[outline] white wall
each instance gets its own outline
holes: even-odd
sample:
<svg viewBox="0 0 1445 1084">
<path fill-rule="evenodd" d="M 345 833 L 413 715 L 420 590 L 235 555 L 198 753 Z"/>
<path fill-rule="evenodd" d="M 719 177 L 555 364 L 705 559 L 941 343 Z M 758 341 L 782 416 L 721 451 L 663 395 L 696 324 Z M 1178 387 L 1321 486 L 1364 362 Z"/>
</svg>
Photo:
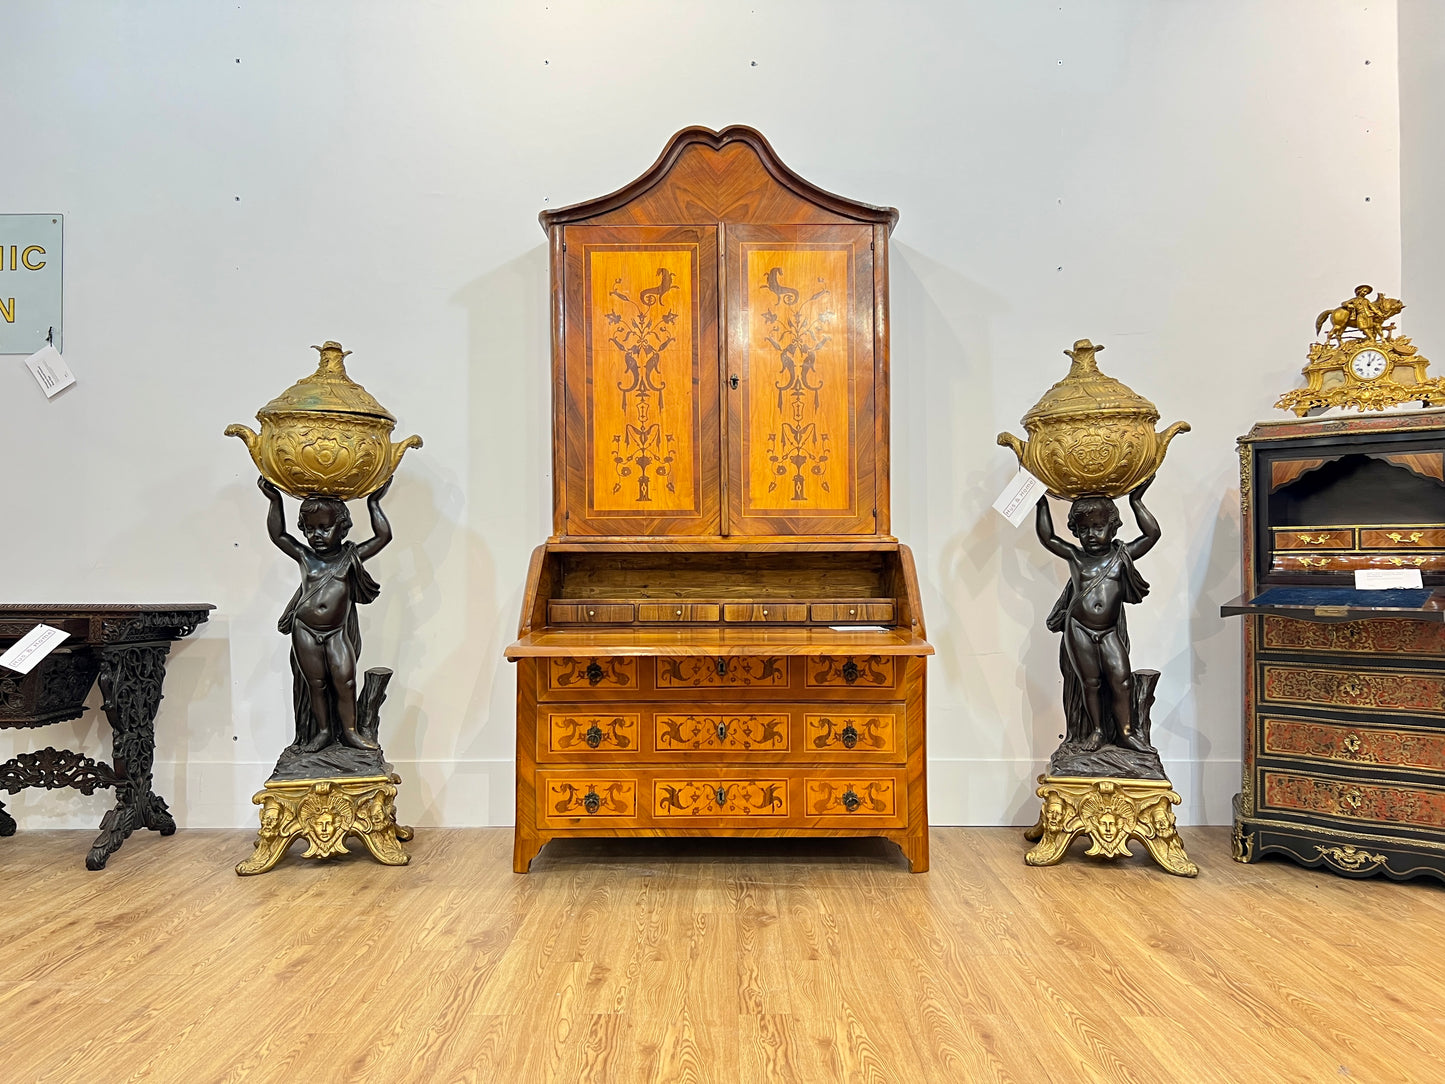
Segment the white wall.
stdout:
<svg viewBox="0 0 1445 1084">
<path fill-rule="evenodd" d="M 364 613 L 365 663 L 396 668 L 382 737 L 403 775 L 402 816 L 419 826 L 511 823 L 514 676 L 500 654 L 514 632 L 527 556 L 550 528 L 546 253 L 535 213 L 611 191 L 643 171 L 678 127 L 754 124 L 802 176 L 844 195 L 901 209 L 893 250 L 893 529 L 916 550 L 932 642 L 929 732 L 934 823 L 1022 823 L 1032 815 L 1031 781 L 1062 729 L 1055 639 L 1042 626 L 1063 574 L 1026 531 L 1011 531 L 988 507 L 1015 467 L 995 441 L 1067 367 L 1061 351 L 1083 335 L 1107 345 L 1103 367 L 1195 427 L 1176 442 L 1150 498 L 1166 537 L 1141 566 L 1154 591 L 1130 616 L 1137 664 L 1163 670 L 1154 733 L 1192 822 L 1225 823 L 1239 775 L 1239 633 L 1217 610 L 1239 590 L 1236 438 L 1297 382 L 1314 315 L 1364 281 L 1398 285 L 1401 273 L 1395 4 L 1209 2 L 661 3 L 97 3 L 10 0 L 0 41 L 0 127 L 7 147 L 0 211 L 66 213 L 66 351 L 80 384 L 46 404 L 15 357 L 0 363 L 0 452 L 8 466 L 0 597 L 15 600 L 209 600 L 219 605 L 211 624 L 175 650 L 159 725 L 158 787 L 186 826 L 253 826 L 251 798 L 290 734 L 286 641 L 273 630 L 295 572 L 264 536 L 264 504 L 243 446 L 220 435 L 314 365 L 309 344 L 336 337 L 352 350 L 351 369 L 427 446 L 409 454 L 387 503 L 398 540 L 370 566 L 385 591 Z M 25 826 L 94 826 L 106 798 L 31 791 L 7 800 Z M 0 755 L 49 743 L 104 747 L 95 712 L 84 723 L 0 736 Z"/>
</svg>

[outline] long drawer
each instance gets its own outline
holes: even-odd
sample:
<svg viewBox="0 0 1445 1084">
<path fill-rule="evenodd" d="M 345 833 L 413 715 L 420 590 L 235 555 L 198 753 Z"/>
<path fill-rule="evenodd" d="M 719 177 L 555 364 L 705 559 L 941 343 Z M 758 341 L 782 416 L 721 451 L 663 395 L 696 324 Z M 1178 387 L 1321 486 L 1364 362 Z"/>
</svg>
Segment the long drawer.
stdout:
<svg viewBox="0 0 1445 1084">
<path fill-rule="evenodd" d="M 552 830 L 610 828 L 779 828 L 783 827 L 870 828 L 904 827 L 907 818 L 905 777 L 902 770 L 760 767 L 600 768 L 537 771 L 537 818 L 539 825 Z"/>
<path fill-rule="evenodd" d="M 724 695 L 728 698 L 841 697 L 873 700 L 893 698 L 902 680 L 906 659 L 889 656 L 576 656 L 547 658 L 538 668 L 538 699 L 543 700 L 610 700 Z"/>
<path fill-rule="evenodd" d="M 690 700 L 686 704 L 646 703 L 556 703 L 539 709 L 535 751 L 538 763 L 695 762 L 699 756 L 746 756 L 748 764 L 803 760 L 824 763 L 903 764 L 906 752 L 905 705 L 901 702 L 885 702 L 863 706 L 821 702 L 797 704 L 745 703 L 698 703 Z"/>
</svg>

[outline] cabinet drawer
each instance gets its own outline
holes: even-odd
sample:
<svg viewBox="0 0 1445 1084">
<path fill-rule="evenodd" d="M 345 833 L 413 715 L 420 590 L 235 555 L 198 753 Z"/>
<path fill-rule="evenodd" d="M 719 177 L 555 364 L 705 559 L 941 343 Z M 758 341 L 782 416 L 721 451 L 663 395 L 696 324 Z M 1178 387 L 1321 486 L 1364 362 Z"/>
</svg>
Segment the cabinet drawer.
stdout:
<svg viewBox="0 0 1445 1084">
<path fill-rule="evenodd" d="M 632 820 L 637 818 L 637 779 L 625 773 L 567 773 L 539 772 L 537 792 L 539 819 L 545 823 L 576 827 L 578 822 Z"/>
<path fill-rule="evenodd" d="M 634 608 L 631 604 L 615 603 L 570 603 L 548 602 L 548 623 L 552 625 L 618 623 L 631 623 L 634 618 Z"/>
<path fill-rule="evenodd" d="M 546 660 L 546 688 L 547 692 L 584 693 L 593 697 L 628 695 L 635 695 L 639 688 L 639 659 L 635 657 L 599 657 L 552 657 Z"/>
<path fill-rule="evenodd" d="M 1397 552 L 1370 551 L 1371 552 L 1295 554 L 1277 552 L 1272 556 L 1271 569 L 1277 572 L 1330 572 L 1345 573 L 1363 569 L 1418 568 L 1424 571 L 1445 571 L 1445 552 L 1436 551 L 1418 552 L 1403 551 Z"/>
<path fill-rule="evenodd" d="M 1346 550 L 1354 548 L 1354 528 L 1274 528 L 1272 532 L 1273 536 L 1273 547 L 1278 550 Z"/>
<path fill-rule="evenodd" d="M 645 623 L 670 623 L 715 622 L 719 620 L 721 607 L 715 603 L 653 602 L 655 603 L 637 603 L 637 621 Z"/>
<path fill-rule="evenodd" d="M 767 688 L 786 689 L 789 684 L 789 665 L 787 657 L 754 656 L 712 657 L 698 656 L 671 656 L 656 658 L 656 686 L 658 690 L 701 688 Z"/>
<path fill-rule="evenodd" d="M 1261 705 L 1314 705 L 1342 710 L 1436 716 L 1445 716 L 1445 674 L 1422 670 L 1368 670 L 1326 665 L 1310 666 L 1282 663 L 1265 662 L 1260 665 L 1259 700 Z"/>
<path fill-rule="evenodd" d="M 787 775 L 779 773 L 770 777 L 750 777 L 728 776 L 701 779 L 669 775 L 656 777 L 652 783 L 652 815 L 657 820 L 676 821 L 680 820 L 735 821 L 779 820 L 789 816 L 789 789 Z"/>
<path fill-rule="evenodd" d="M 727 603 L 722 606 L 724 620 L 730 622 L 781 623 L 802 623 L 808 619 L 808 605 L 804 603 Z"/>
<path fill-rule="evenodd" d="M 1360 545 L 1362 549 L 1412 550 L 1417 549 L 1445 549 L 1445 528 L 1396 527 L 1360 528 Z"/>
<path fill-rule="evenodd" d="M 1445 657 L 1445 623 L 1395 619 L 1336 622 L 1301 621 L 1275 615 L 1264 615 L 1261 642 L 1262 649 L 1296 652 L 1343 654 L 1371 654 L 1380 653 L 1404 656 Z"/>
<path fill-rule="evenodd" d="M 815 604 L 811 606 L 811 620 L 815 622 L 833 624 L 870 623 L 892 623 L 894 608 L 891 602 L 858 602 Z"/>
<path fill-rule="evenodd" d="M 1271 758 L 1315 761 L 1366 767 L 1383 767 L 1400 770 L 1445 773 L 1445 730 L 1396 725 L 1348 724 L 1330 720 L 1262 715 L 1259 721 L 1258 755 Z"/>
<path fill-rule="evenodd" d="M 903 735 L 905 712 L 902 704 L 882 706 L 877 710 L 836 712 L 824 710 L 804 710 L 802 719 L 803 747 L 809 754 L 842 754 L 841 759 L 858 760 L 900 757 L 905 747 Z"/>
<path fill-rule="evenodd" d="M 1260 811 L 1301 815 L 1356 826 L 1367 824 L 1422 830 L 1436 836 L 1445 833 L 1445 790 L 1432 786 L 1339 777 L 1296 771 L 1265 769 L 1260 772 Z"/>
<path fill-rule="evenodd" d="M 809 776 L 804 779 L 805 815 L 839 826 L 845 825 L 850 821 L 867 821 L 872 827 L 884 823 L 902 825 L 903 817 L 899 807 L 899 796 L 905 792 L 900 779 L 890 774 Z"/>
<path fill-rule="evenodd" d="M 551 711 L 546 714 L 546 733 L 542 738 L 546 752 L 582 757 L 610 753 L 626 753 L 635 755 L 639 747 L 641 728 L 641 713 L 637 711 L 598 712 L 589 708 L 578 711 Z"/>
<path fill-rule="evenodd" d="M 805 687 L 813 688 L 893 689 L 896 685 L 897 677 L 896 659 L 885 656 L 861 656 L 824 656 L 805 659 Z"/>
</svg>

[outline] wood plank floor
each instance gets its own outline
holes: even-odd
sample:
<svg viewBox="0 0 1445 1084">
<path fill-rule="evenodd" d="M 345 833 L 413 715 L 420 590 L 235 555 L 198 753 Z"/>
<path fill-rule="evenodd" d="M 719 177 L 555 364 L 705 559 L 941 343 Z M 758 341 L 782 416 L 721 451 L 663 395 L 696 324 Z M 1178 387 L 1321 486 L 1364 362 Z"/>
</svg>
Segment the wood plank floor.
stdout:
<svg viewBox="0 0 1445 1084">
<path fill-rule="evenodd" d="M 1185 829 L 1186 846 L 1203 871 L 1195 881 L 1169 877 L 1141 859 L 1105 865 L 1074 852 L 1055 869 L 1027 869 L 1018 829 L 934 829 L 931 873 L 909 875 L 896 848 L 881 841 L 618 841 L 551 844 L 524 877 L 510 873 L 510 829 L 420 830 L 409 868 L 383 868 L 361 854 L 323 864 L 289 858 L 273 873 L 241 880 L 231 867 L 250 851 L 250 833 L 189 831 L 168 839 L 139 833 L 97 874 L 82 868 L 91 833 L 30 831 L 0 841 L 0 1081 L 141 1081 L 817 1082 L 1092 1081 L 1445 1081 L 1445 888 L 1430 882 L 1351 881 L 1273 860 L 1245 867 L 1229 860 L 1227 829 Z"/>
</svg>

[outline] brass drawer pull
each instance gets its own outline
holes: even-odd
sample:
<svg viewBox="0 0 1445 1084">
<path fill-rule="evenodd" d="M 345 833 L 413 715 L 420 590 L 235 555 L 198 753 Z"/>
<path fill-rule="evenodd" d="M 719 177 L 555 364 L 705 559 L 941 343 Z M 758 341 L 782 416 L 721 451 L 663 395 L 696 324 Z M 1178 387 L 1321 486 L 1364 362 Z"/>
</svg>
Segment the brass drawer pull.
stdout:
<svg viewBox="0 0 1445 1084">
<path fill-rule="evenodd" d="M 1326 533 L 1322 533 L 1316 536 L 1305 533 L 1298 533 L 1297 538 L 1302 542 L 1309 545 L 1322 545 L 1329 541 L 1330 535 Z"/>
<path fill-rule="evenodd" d="M 1422 532 L 1415 531 L 1407 535 L 1391 531 L 1393 532 L 1387 532 L 1386 536 L 1397 544 L 1414 544 L 1420 542 L 1423 536 Z"/>
<path fill-rule="evenodd" d="M 1316 558 L 1300 557 L 1298 560 L 1301 565 L 1307 567 L 1318 567 L 1323 568 L 1331 563 L 1331 558 L 1327 557 Z"/>
<path fill-rule="evenodd" d="M 841 667 L 841 673 L 846 683 L 851 684 L 855 683 L 860 675 L 860 670 L 855 660 L 850 659 Z"/>
<path fill-rule="evenodd" d="M 589 789 L 583 799 L 583 804 L 584 808 L 588 814 L 593 814 L 597 813 L 600 807 L 601 801 L 599 796 L 594 789 Z"/>
<path fill-rule="evenodd" d="M 846 748 L 851 749 L 856 746 L 858 739 L 858 732 L 851 722 L 848 722 L 840 733 L 840 739 L 842 743 Z"/>
<path fill-rule="evenodd" d="M 601 682 L 604 676 L 604 672 L 600 665 L 594 659 L 587 667 L 585 673 L 590 684 L 594 686 Z"/>
<path fill-rule="evenodd" d="M 678 608 L 675 612 L 675 616 L 679 618 L 683 617 L 684 610 Z"/>
<path fill-rule="evenodd" d="M 841 803 L 849 813 L 854 812 L 862 803 L 851 787 L 841 796 Z"/>
<path fill-rule="evenodd" d="M 603 738 L 603 732 L 599 726 L 594 722 L 585 733 L 585 740 L 588 746 L 595 749 L 599 747 Z"/>
<path fill-rule="evenodd" d="M 1396 567 L 1400 567 L 1408 565 L 1414 567 L 1421 567 L 1427 559 L 1424 557 L 1408 558 L 1390 557 L 1389 562 Z"/>
</svg>

